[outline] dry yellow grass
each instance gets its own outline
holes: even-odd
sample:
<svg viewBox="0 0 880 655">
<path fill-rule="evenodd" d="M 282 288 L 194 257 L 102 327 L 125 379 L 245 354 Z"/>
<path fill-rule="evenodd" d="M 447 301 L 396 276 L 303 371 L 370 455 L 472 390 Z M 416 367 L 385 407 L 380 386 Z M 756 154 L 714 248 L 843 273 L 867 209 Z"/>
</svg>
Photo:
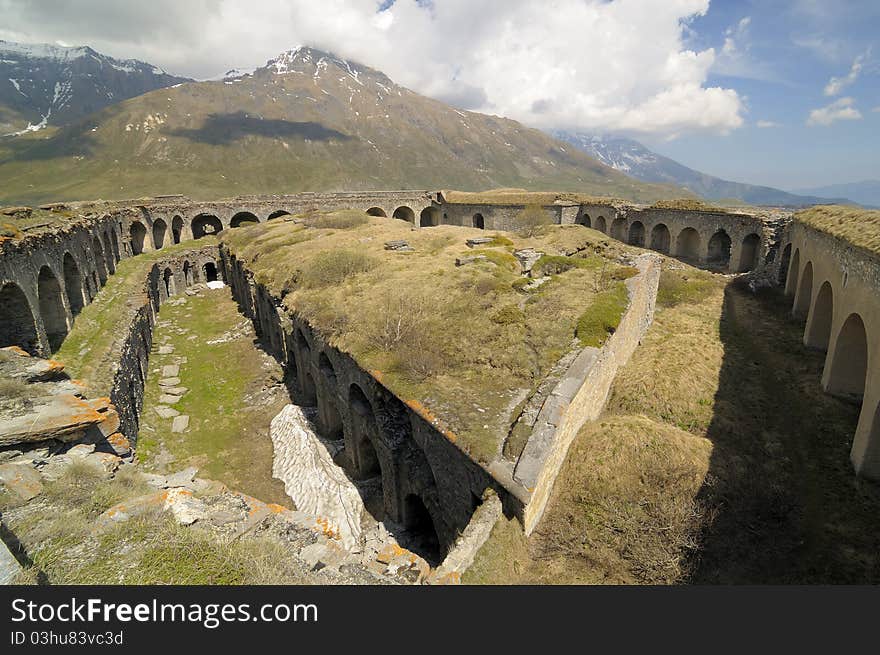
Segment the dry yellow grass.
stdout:
<svg viewBox="0 0 880 655">
<path fill-rule="evenodd" d="M 835 205 L 819 205 L 798 212 L 794 215 L 794 219 L 813 228 L 849 242 L 856 246 L 863 248 L 875 254 L 880 254 L 880 210 L 869 210 L 858 207 Z"/>
<path fill-rule="evenodd" d="M 556 204 L 602 204 L 611 205 L 620 204 L 626 202 L 618 198 L 566 192 L 531 192 L 521 189 L 496 189 L 479 192 L 467 192 L 448 190 L 442 192 L 444 199 L 451 204 L 487 204 L 524 206 L 529 205 L 535 205 L 546 206 Z"/>
<path fill-rule="evenodd" d="M 255 274 L 256 280 L 284 298 L 285 307 L 305 317 L 332 345 L 353 355 L 364 368 L 379 372 L 383 383 L 403 399 L 418 401 L 441 419 L 463 449 L 482 462 L 492 460 L 514 417 L 510 415 L 519 395 L 534 388 L 564 353 L 576 346 L 574 339 L 578 320 L 600 289 L 596 279 L 603 270 L 608 280 L 619 267 L 612 259 L 629 250 L 624 246 L 610 243 L 603 234 L 578 226 L 550 226 L 539 236 L 528 238 L 506 233 L 496 246 L 479 249 L 490 260 L 460 267 L 455 265 L 456 258 L 477 253 L 464 245 L 467 238 L 487 236 L 486 231 L 452 226 L 415 230 L 406 222 L 371 216 L 366 224 L 346 229 L 312 228 L 289 219 L 230 231 L 222 239 Z M 588 265 L 556 275 L 536 292 L 522 293 L 515 283 L 522 279 L 511 251 L 528 246 L 556 255 L 586 256 Z M 407 240 L 414 252 L 385 251 L 385 241 Z"/>
<path fill-rule="evenodd" d="M 661 200 L 655 201 L 650 207 L 660 209 L 687 210 L 713 212 L 728 212 L 725 208 L 709 204 L 697 199 L 687 198 L 678 198 L 680 199 Z"/>
</svg>

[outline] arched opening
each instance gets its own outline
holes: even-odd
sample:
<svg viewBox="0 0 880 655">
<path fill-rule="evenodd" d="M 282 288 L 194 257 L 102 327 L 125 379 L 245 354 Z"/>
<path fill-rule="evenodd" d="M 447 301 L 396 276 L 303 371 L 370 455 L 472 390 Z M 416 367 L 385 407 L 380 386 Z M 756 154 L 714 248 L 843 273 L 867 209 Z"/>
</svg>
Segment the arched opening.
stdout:
<svg viewBox="0 0 880 655">
<path fill-rule="evenodd" d="M 376 433 L 375 417 L 370 403 L 363 391 L 357 384 L 352 384 L 349 390 L 349 402 L 352 412 L 352 426 L 353 465 L 359 479 L 366 479 L 381 476 L 381 468 L 376 450 L 371 440 Z"/>
<path fill-rule="evenodd" d="M 752 270 L 757 267 L 760 243 L 760 237 L 753 233 L 746 236 L 743 241 L 738 269 L 738 272 L 747 272 Z"/>
<path fill-rule="evenodd" d="M 290 215 L 290 212 L 283 210 L 277 210 L 268 215 L 267 220 L 273 220 L 281 217 Z"/>
<path fill-rule="evenodd" d="M 109 275 L 115 274 L 115 257 L 112 250 L 110 239 L 107 233 L 105 232 L 102 237 L 103 243 L 104 261 Z"/>
<path fill-rule="evenodd" d="M 808 262 L 805 267 L 798 286 L 798 290 L 795 298 L 792 313 L 796 318 L 803 318 L 807 316 L 812 298 L 813 274 L 812 262 Z"/>
<path fill-rule="evenodd" d="M 386 212 L 382 208 L 376 207 L 372 207 L 366 210 L 366 212 L 368 215 L 376 217 L 387 217 Z"/>
<path fill-rule="evenodd" d="M 68 251 L 64 256 L 63 261 L 63 266 L 64 284 L 69 306 L 70 312 L 73 318 L 79 315 L 84 306 L 84 294 L 82 280 L 78 266 Z"/>
<path fill-rule="evenodd" d="M 431 206 L 425 208 L 421 211 L 419 223 L 420 227 L 432 227 L 440 224 L 440 212 L 438 208 Z"/>
<path fill-rule="evenodd" d="M 713 234 L 709 241 L 707 255 L 707 263 L 711 266 L 726 270 L 729 266 L 731 255 L 731 239 L 724 229 L 720 229 Z"/>
<path fill-rule="evenodd" d="M 323 351 L 319 356 L 319 370 L 321 374 L 322 385 L 324 392 L 319 397 L 318 405 L 320 422 L 325 436 L 330 439 L 335 440 L 341 438 L 343 431 L 342 421 L 338 410 L 336 398 L 337 390 L 337 376 L 329 358 Z"/>
<path fill-rule="evenodd" d="M 248 212 L 239 212 L 233 216 L 230 222 L 230 228 L 237 228 L 242 226 L 242 225 L 259 223 L 258 217 L 252 213 Z"/>
<path fill-rule="evenodd" d="M 650 248 L 655 251 L 667 254 L 670 252 L 671 240 L 671 235 L 668 228 L 665 224 L 659 223 L 652 230 Z"/>
<path fill-rule="evenodd" d="M 218 281 L 218 272 L 216 264 L 213 262 L 206 262 L 203 267 L 203 270 L 205 282 L 214 282 Z"/>
<path fill-rule="evenodd" d="M 594 227 L 597 230 L 603 233 L 607 233 L 607 226 L 606 219 L 602 216 L 597 216 Z"/>
<path fill-rule="evenodd" d="M 800 258 L 799 249 L 796 249 L 790 265 L 785 288 L 785 295 L 790 296 L 795 294 L 798 286 L 800 266 Z"/>
<path fill-rule="evenodd" d="M 182 239 L 183 233 L 184 222 L 182 216 L 177 215 L 172 218 L 172 240 L 174 244 L 180 243 Z"/>
<path fill-rule="evenodd" d="M 191 226 L 193 238 L 198 239 L 208 235 L 216 234 L 222 231 L 222 224 L 219 218 L 213 215 L 205 214 L 198 214 L 193 220 Z"/>
<path fill-rule="evenodd" d="M 155 249 L 158 250 L 162 248 L 165 244 L 167 225 L 163 219 L 158 219 L 153 222 L 152 234 L 153 232 L 153 241 Z"/>
<path fill-rule="evenodd" d="M 67 318 L 63 302 L 63 295 L 57 278 L 48 266 L 44 266 L 40 269 L 38 280 L 39 312 L 47 335 L 50 351 L 53 353 L 57 351 L 68 332 Z"/>
<path fill-rule="evenodd" d="M 12 282 L 7 282 L 0 290 L 0 315 L 3 319 L 0 323 L 0 347 L 13 346 L 19 346 L 33 355 L 38 354 L 40 349 L 35 320 L 26 296 L 19 286 Z"/>
<path fill-rule="evenodd" d="M 188 260 L 183 263 L 183 270 L 184 280 L 187 287 L 194 285 L 194 279 L 192 267 L 191 263 Z"/>
<path fill-rule="evenodd" d="M 644 247 L 645 243 L 645 231 L 644 224 L 639 221 L 634 221 L 629 227 L 628 243 L 633 246 Z"/>
<path fill-rule="evenodd" d="M 823 350 L 827 350 L 830 339 L 833 316 L 833 292 L 830 283 L 826 281 L 822 285 L 811 310 L 804 339 L 806 346 Z"/>
<path fill-rule="evenodd" d="M 784 249 L 778 271 L 778 277 L 777 279 L 779 286 L 785 289 L 789 273 L 789 268 L 791 264 L 792 254 L 792 244 L 788 243 Z"/>
<path fill-rule="evenodd" d="M 428 559 L 436 561 L 440 559 L 440 547 L 439 538 L 431 515 L 422 499 L 417 494 L 410 494 L 404 499 L 403 512 L 404 524 L 408 530 L 416 534 L 420 542 L 416 548 Z"/>
<path fill-rule="evenodd" d="M 115 230 L 111 232 L 111 238 L 113 250 L 114 257 L 116 262 L 120 261 L 121 257 L 118 237 Z"/>
<path fill-rule="evenodd" d="M 96 271 L 100 282 L 100 286 L 102 286 L 106 283 L 108 275 L 107 264 L 104 250 L 99 239 L 96 235 L 93 239 L 93 247 Z"/>
<path fill-rule="evenodd" d="M 317 398 L 315 386 L 311 373 L 311 348 L 302 331 L 297 329 L 295 338 L 298 354 L 298 368 L 300 376 L 299 380 L 300 384 L 301 395 L 299 404 L 307 406 L 315 406 L 317 403 Z"/>
<path fill-rule="evenodd" d="M 590 228 L 592 225 L 590 215 L 584 212 L 577 218 L 576 223 L 584 226 Z"/>
<path fill-rule="evenodd" d="M 485 229 L 485 221 L 483 215 L 480 213 L 475 213 L 472 218 L 472 227 L 479 229 Z"/>
<path fill-rule="evenodd" d="M 173 273 L 170 268 L 166 268 L 163 273 L 163 280 L 167 298 L 175 295 L 175 290 Z"/>
<path fill-rule="evenodd" d="M 678 235 L 676 247 L 676 255 L 684 259 L 698 260 L 700 255 L 700 244 L 701 240 L 699 234 L 695 229 L 689 227 L 683 229 Z"/>
<path fill-rule="evenodd" d="M 838 335 L 830 361 L 824 388 L 828 393 L 849 397 L 856 400 L 860 400 L 864 393 L 867 373 L 867 337 L 864 323 L 858 314 L 853 313 L 845 321 Z"/>
<path fill-rule="evenodd" d="M 393 218 L 406 221 L 410 223 L 415 223 L 415 215 L 414 210 L 407 206 L 402 206 L 395 209 L 392 215 Z"/>
<path fill-rule="evenodd" d="M 142 223 L 138 222 L 133 222 L 130 227 L 130 236 L 131 250 L 133 255 L 138 255 L 144 252 L 146 233 L 146 229 Z"/>
<path fill-rule="evenodd" d="M 624 243 L 626 239 L 626 220 L 622 218 L 617 218 L 613 220 L 611 227 L 611 236 L 616 239 Z"/>
</svg>

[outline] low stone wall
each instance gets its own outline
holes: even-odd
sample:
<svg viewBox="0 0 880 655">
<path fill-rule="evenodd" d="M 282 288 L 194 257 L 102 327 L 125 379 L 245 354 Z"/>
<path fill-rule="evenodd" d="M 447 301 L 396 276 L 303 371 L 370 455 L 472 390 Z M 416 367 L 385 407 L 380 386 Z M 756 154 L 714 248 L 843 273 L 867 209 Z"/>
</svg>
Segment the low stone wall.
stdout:
<svg viewBox="0 0 880 655">
<path fill-rule="evenodd" d="M 659 257 L 648 253 L 637 258 L 636 265 L 640 273 L 627 281 L 630 302 L 617 330 L 601 348 L 585 348 L 570 366 L 566 374 L 553 390 L 541 409 L 533 431 L 514 469 L 513 479 L 527 490 L 529 497 L 523 513 L 523 521 L 526 533 L 530 534 L 541 519 L 556 479 L 572 442 L 585 421 L 597 419 L 603 410 L 618 370 L 629 360 L 652 321 L 661 269 Z"/>
</svg>

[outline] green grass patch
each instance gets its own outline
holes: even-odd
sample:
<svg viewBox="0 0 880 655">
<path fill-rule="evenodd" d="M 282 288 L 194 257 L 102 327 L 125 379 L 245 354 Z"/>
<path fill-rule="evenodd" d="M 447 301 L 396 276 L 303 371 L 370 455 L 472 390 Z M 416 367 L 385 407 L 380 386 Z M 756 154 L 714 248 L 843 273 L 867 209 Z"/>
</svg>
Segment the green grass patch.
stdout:
<svg viewBox="0 0 880 655">
<path fill-rule="evenodd" d="M 592 270 L 596 269 L 602 266 L 604 259 L 598 256 L 579 257 L 573 256 L 547 255 L 543 255 L 535 264 L 533 268 L 538 274 L 543 276 L 550 275 L 557 275 L 576 268 Z"/>
<path fill-rule="evenodd" d="M 321 253 L 315 257 L 303 273 L 301 279 L 304 286 L 312 288 L 338 284 L 355 275 L 366 272 L 376 267 L 378 263 L 376 259 L 365 254 L 351 250 L 336 250 Z"/>
<path fill-rule="evenodd" d="M 682 303 L 691 304 L 698 303 L 703 300 L 717 288 L 717 283 L 711 274 L 693 268 L 679 269 L 671 269 L 664 267 L 660 279 L 657 297 L 657 305 L 663 307 L 673 307 Z"/>
<path fill-rule="evenodd" d="M 623 283 L 618 282 L 609 289 L 598 294 L 579 319 L 577 324 L 576 335 L 582 346 L 601 347 L 610 336 L 615 332 L 628 305 L 628 295 L 626 287 Z"/>
</svg>

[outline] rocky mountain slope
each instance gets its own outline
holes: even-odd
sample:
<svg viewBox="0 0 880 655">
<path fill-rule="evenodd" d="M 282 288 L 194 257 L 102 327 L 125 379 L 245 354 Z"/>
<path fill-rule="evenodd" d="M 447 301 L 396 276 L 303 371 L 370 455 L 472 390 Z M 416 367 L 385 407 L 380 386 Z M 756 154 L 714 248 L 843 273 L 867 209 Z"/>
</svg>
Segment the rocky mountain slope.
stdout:
<svg viewBox="0 0 880 655">
<path fill-rule="evenodd" d="M 49 125 L 61 125 L 123 100 L 188 80 L 171 75 L 152 65 L 138 60 L 119 60 L 99 53 L 87 47 L 63 47 L 46 44 L 24 44 L 0 41 L 0 136 L 25 130 L 36 130 Z"/>
<path fill-rule="evenodd" d="M 546 135 L 511 120 L 456 109 L 403 88 L 378 71 L 308 48 L 299 48 L 280 55 L 256 71 L 217 81 L 195 82 L 151 92 L 104 109 L 46 138 L 39 133 L 0 142 L 0 202 L 13 203 L 99 197 L 107 199 L 182 192 L 196 198 L 309 190 L 420 188 L 456 188 L 471 190 L 504 187 L 586 192 L 645 201 L 683 194 L 682 190 L 637 181 Z"/>
<path fill-rule="evenodd" d="M 867 207 L 880 208 L 880 180 L 865 180 L 858 182 L 837 184 L 800 190 L 796 190 L 796 193 L 803 193 L 828 198 L 834 198 L 845 197 Z"/>
<path fill-rule="evenodd" d="M 571 144 L 607 165 L 638 179 L 648 182 L 680 185 L 705 198 L 712 200 L 738 200 L 749 204 L 798 207 L 816 204 L 847 201 L 839 197 L 817 197 L 823 194 L 807 195 L 797 195 L 773 188 L 729 181 L 697 171 L 652 151 L 637 141 L 622 137 L 586 134 L 578 132 L 557 131 L 552 134 L 557 138 Z"/>
</svg>

